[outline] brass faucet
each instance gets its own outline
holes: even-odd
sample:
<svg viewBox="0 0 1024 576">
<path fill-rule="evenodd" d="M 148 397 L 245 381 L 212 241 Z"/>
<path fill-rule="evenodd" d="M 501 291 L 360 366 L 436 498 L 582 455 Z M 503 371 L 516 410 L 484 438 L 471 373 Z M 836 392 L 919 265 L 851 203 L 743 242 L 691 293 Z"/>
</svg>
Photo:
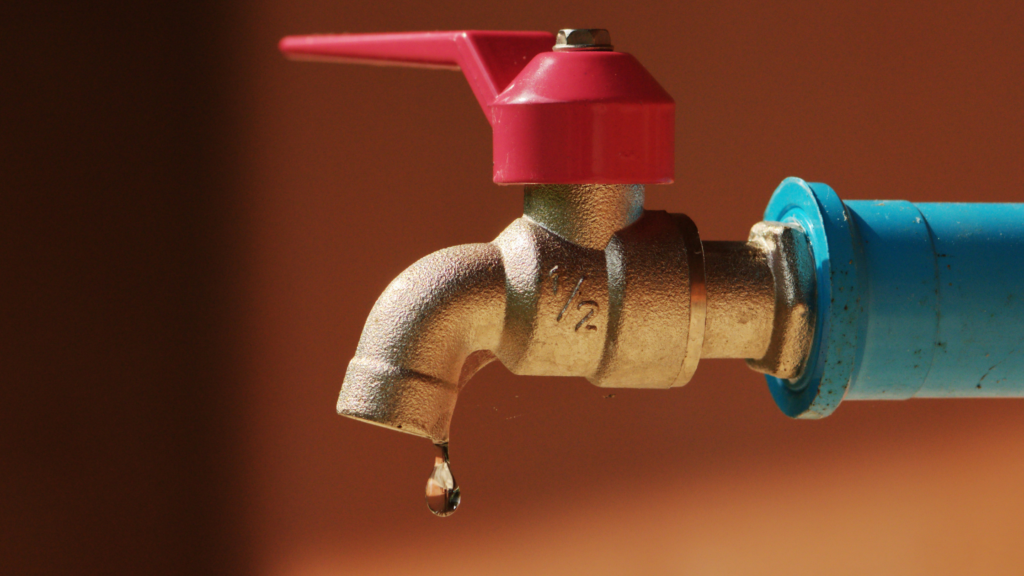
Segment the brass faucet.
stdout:
<svg viewBox="0 0 1024 576">
<path fill-rule="evenodd" d="M 747 242 L 702 242 L 692 221 L 685 215 L 643 210 L 644 187 L 637 185 L 526 185 L 524 217 L 517 219 L 491 243 L 465 245 L 439 251 L 417 262 L 392 282 L 372 309 L 343 385 L 337 407 L 340 414 L 445 443 L 458 393 L 479 369 L 496 359 L 518 375 L 581 376 L 600 387 L 663 388 L 682 386 L 691 379 L 700 358 L 744 358 L 752 368 L 787 379 L 798 375 L 812 340 L 814 319 L 806 301 L 813 290 L 813 264 L 806 238 L 796 227 L 775 223 L 758 223 Z"/>
<path fill-rule="evenodd" d="M 702 242 L 695 224 L 685 215 L 644 210 L 644 184 L 671 183 L 673 170 L 674 102 L 632 55 L 613 51 L 608 33 L 602 30 L 562 30 L 557 37 L 541 33 L 456 32 L 294 37 L 282 40 L 281 47 L 289 56 L 341 60 L 382 60 L 422 66 L 456 66 L 463 69 L 494 130 L 495 181 L 500 184 L 524 184 L 524 213 L 490 243 L 464 245 L 439 251 L 415 263 L 392 282 L 373 307 L 345 377 L 337 407 L 339 414 L 446 443 L 458 393 L 479 369 L 496 359 L 517 375 L 581 376 L 600 387 L 669 388 L 687 384 L 702 358 L 742 358 L 754 369 L 782 378 L 795 378 L 802 370 L 814 337 L 815 266 L 807 237 L 798 225 L 764 222 L 754 225 L 747 242 Z"/>
</svg>

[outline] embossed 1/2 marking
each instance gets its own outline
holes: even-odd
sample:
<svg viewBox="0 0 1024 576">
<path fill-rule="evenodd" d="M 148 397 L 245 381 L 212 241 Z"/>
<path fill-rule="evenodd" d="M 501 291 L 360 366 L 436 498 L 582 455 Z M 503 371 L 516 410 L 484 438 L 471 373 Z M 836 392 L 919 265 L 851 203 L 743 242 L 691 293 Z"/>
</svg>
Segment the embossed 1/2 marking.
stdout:
<svg viewBox="0 0 1024 576">
<path fill-rule="evenodd" d="M 587 277 L 583 276 L 577 283 L 565 304 L 557 316 L 556 322 L 560 322 L 564 315 L 575 298 L 579 292 L 581 287 Z"/>
<path fill-rule="evenodd" d="M 589 308 L 586 314 L 576 325 L 574 330 L 577 332 L 586 324 L 586 330 L 590 331 L 597 330 L 597 326 L 586 323 L 599 309 L 599 306 L 597 302 L 590 300 L 580 302 L 577 306 L 577 310 L 581 310 L 585 306 Z"/>
<path fill-rule="evenodd" d="M 586 315 L 574 326 L 574 332 L 579 332 L 582 327 L 589 331 L 597 331 L 597 326 L 587 323 L 600 309 L 599 305 L 596 301 L 590 300 L 585 300 L 580 302 L 575 306 L 576 310 L 582 310 L 587 307 Z M 560 322 L 566 314 L 573 302 L 580 293 L 583 284 L 586 279 L 585 275 L 578 280 L 566 301 L 556 318 L 556 322 Z M 552 294 L 558 296 L 560 274 L 558 264 L 550 269 L 548 276 L 552 282 Z"/>
</svg>

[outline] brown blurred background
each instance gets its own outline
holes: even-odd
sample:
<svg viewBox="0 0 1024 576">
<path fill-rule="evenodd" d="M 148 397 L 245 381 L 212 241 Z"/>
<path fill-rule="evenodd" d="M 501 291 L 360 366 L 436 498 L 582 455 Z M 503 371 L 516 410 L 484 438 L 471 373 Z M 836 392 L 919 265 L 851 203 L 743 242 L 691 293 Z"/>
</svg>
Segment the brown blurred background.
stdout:
<svg viewBox="0 0 1024 576">
<path fill-rule="evenodd" d="M 1024 201 L 1024 3 L 1002 2 L 717 3 L 652 1 L 575 3 L 453 1 L 375 3 L 311 0 L 214 3 L 35 2 L 3 7 L 0 149 L 0 574 L 909 574 L 1024 574 L 1024 404 L 1017 401 L 920 401 L 847 404 L 819 423 L 787 420 L 774 407 L 762 379 L 738 362 L 704 361 L 690 386 L 668 392 L 606 391 L 576 379 L 515 378 L 498 364 L 481 372 L 461 397 L 452 432 L 453 469 L 463 488 L 463 507 L 449 520 L 431 517 L 421 499 L 434 452 L 426 441 L 336 417 L 335 396 L 371 305 L 389 281 L 414 260 L 441 247 L 490 239 L 521 212 L 521 191 L 491 184 L 489 127 L 461 75 L 445 72 L 286 62 L 274 46 L 285 33 L 609 27 L 616 46 L 637 56 L 677 100 L 677 184 L 648 189 L 648 207 L 689 213 L 707 239 L 744 239 L 777 183 L 790 174 L 831 184 L 842 197 L 948 201 Z"/>
</svg>

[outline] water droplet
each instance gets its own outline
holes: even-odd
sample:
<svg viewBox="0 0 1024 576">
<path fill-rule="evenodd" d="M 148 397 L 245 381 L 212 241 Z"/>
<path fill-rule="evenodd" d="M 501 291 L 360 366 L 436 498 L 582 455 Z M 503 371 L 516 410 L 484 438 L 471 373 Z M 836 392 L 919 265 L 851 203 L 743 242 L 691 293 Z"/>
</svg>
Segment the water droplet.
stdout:
<svg viewBox="0 0 1024 576">
<path fill-rule="evenodd" d="M 426 484 L 426 502 L 431 512 L 440 517 L 445 517 L 454 513 L 461 501 L 460 489 L 451 472 L 448 451 L 448 442 L 435 444 L 440 453 L 436 456 L 433 471 Z"/>
</svg>

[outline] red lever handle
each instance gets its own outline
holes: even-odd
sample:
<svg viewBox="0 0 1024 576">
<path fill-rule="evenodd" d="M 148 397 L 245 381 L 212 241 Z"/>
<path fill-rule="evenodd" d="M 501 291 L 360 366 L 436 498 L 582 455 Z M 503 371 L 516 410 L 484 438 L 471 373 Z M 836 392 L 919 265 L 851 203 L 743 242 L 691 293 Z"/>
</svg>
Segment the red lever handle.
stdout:
<svg viewBox="0 0 1024 576">
<path fill-rule="evenodd" d="M 552 52 L 556 37 L 545 32 L 456 31 L 440 32 L 291 36 L 280 41 L 280 50 L 292 58 L 462 69 L 493 130 L 494 182 L 501 184 L 561 184 L 584 183 L 624 184 L 671 183 L 674 165 L 674 101 L 633 56 L 611 50 L 610 43 L 595 44 L 592 51 L 567 44 Z"/>
<path fill-rule="evenodd" d="M 452 31 L 448 32 L 424 32 L 290 36 L 280 40 L 279 49 L 290 58 L 431 68 L 462 69 L 482 108 L 486 111 L 496 98 L 512 81 L 533 57 L 542 52 L 550 51 L 555 41 L 555 35 L 543 32 L 484 31 Z"/>
</svg>

